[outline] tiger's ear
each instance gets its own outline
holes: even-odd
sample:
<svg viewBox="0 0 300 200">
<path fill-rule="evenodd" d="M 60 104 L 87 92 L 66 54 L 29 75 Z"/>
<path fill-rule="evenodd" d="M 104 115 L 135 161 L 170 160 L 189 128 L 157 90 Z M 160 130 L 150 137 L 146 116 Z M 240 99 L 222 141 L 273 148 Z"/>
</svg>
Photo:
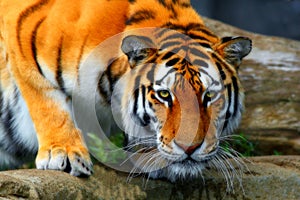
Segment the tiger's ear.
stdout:
<svg viewBox="0 0 300 200">
<path fill-rule="evenodd" d="M 155 49 L 154 45 L 151 39 L 147 37 L 141 36 L 132 35 L 125 37 L 122 42 L 121 48 L 123 52 L 123 53 L 127 55 L 130 66 L 133 68 L 140 62 L 144 60 L 150 56 L 154 53 Z"/>
<path fill-rule="evenodd" d="M 216 45 L 215 49 L 227 62 L 231 64 L 235 67 L 238 68 L 241 63 L 243 57 L 247 56 L 250 52 L 252 48 L 252 42 L 249 38 L 245 37 L 224 37 L 218 45 Z"/>
</svg>

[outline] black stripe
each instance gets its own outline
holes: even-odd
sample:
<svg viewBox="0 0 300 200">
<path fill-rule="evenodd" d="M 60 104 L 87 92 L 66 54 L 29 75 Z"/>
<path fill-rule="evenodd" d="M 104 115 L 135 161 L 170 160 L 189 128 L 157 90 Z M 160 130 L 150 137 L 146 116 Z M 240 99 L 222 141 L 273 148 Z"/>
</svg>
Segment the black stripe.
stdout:
<svg viewBox="0 0 300 200">
<path fill-rule="evenodd" d="M 15 151 L 13 147 L 11 146 L 13 142 L 13 136 L 15 133 L 13 127 L 12 129 L 13 117 L 12 112 L 10 107 L 8 103 L 3 110 L 6 112 L 3 112 L 3 115 L 1 119 L 1 122 L 3 126 L 4 130 L 2 133 L 3 134 L 5 134 L 5 138 L 4 141 L 0 141 L 1 142 L 1 146 L 4 146 L 6 150 L 10 153 L 14 153 Z"/>
<path fill-rule="evenodd" d="M 139 23 L 145 20 L 154 19 L 155 19 L 155 13 L 151 10 L 140 10 L 138 11 L 129 17 L 130 18 L 126 21 L 126 25 L 131 25 L 135 23 Z"/>
<path fill-rule="evenodd" d="M 1 147 L 10 154 L 19 158 L 22 160 L 27 157 L 28 157 L 28 155 L 32 154 L 35 152 L 31 152 L 24 144 L 22 144 L 17 136 L 16 130 L 13 125 L 14 121 L 14 114 L 11 108 L 12 106 L 8 104 L 4 107 L 5 112 L 1 118 L 1 122 L 3 125 L 4 130 L 3 130 L 2 134 L 4 135 L 4 139 L 0 142 L 0 147 Z M 18 101 L 18 99 L 14 99 L 14 101 Z"/>
<path fill-rule="evenodd" d="M 190 35 L 191 38 L 204 40 L 207 41 L 208 41 L 207 37 L 212 37 L 217 39 L 217 36 L 209 30 L 203 25 L 198 23 L 189 23 L 188 25 L 184 25 L 174 24 L 170 22 L 168 22 L 161 27 L 163 28 L 172 29 L 174 30 L 183 31 L 185 34 Z M 202 32 L 198 34 L 193 33 L 187 33 L 190 31 L 197 31 Z M 159 36 L 163 35 L 166 31 L 162 31 L 158 33 Z M 203 34 L 207 35 L 205 36 L 200 36 Z"/>
<path fill-rule="evenodd" d="M 212 49 L 211 45 L 207 43 L 199 42 L 199 44 L 203 47 Z"/>
<path fill-rule="evenodd" d="M 188 41 L 186 40 L 190 39 L 188 36 L 181 33 L 172 31 L 172 34 L 167 36 L 167 37 L 161 39 L 162 41 L 175 40 L 175 42 L 178 42 L 178 39 L 184 41 Z"/>
<path fill-rule="evenodd" d="M 218 37 L 214 34 L 214 33 L 207 29 L 203 29 L 202 27 L 201 32 L 202 32 L 209 36 L 216 38 Z"/>
<path fill-rule="evenodd" d="M 181 49 L 181 47 L 177 47 L 179 48 L 176 48 L 169 50 L 170 51 L 162 56 L 164 57 L 160 58 L 163 60 L 167 60 L 168 59 L 174 55 L 176 55 Z"/>
<path fill-rule="evenodd" d="M 231 103 L 231 97 L 232 95 L 231 86 L 232 88 L 231 84 L 229 84 L 224 87 L 227 89 L 228 97 L 228 105 L 225 117 L 225 121 L 223 126 L 223 130 L 227 128 L 229 119 L 230 119 L 231 115 L 230 109 L 231 105 L 232 101 Z"/>
<path fill-rule="evenodd" d="M 165 35 L 166 32 L 171 31 L 169 29 L 165 28 L 161 28 L 157 30 L 156 29 L 155 37 L 158 38 L 159 38 Z"/>
<path fill-rule="evenodd" d="M 170 35 L 169 35 L 165 38 L 162 39 L 162 41 L 165 41 L 175 39 L 175 40 L 182 39 L 184 41 L 189 37 L 181 33 L 175 32 L 177 33 L 174 33 Z M 174 32 L 173 30 L 172 32 Z"/>
<path fill-rule="evenodd" d="M 168 50 L 170 51 L 174 54 L 178 54 L 179 51 L 182 50 L 183 47 L 176 47 L 178 48 L 170 49 Z"/>
<path fill-rule="evenodd" d="M 233 117 L 236 116 L 238 109 L 239 97 L 238 99 L 239 93 L 239 88 L 238 83 L 236 77 L 232 77 L 232 82 L 234 94 L 234 110 L 232 115 Z"/>
<path fill-rule="evenodd" d="M 196 39 L 195 40 L 195 41 L 190 43 L 189 46 L 193 47 L 191 46 L 198 48 L 199 46 L 212 49 L 211 44 L 208 42 L 203 42 Z"/>
<path fill-rule="evenodd" d="M 172 59 L 168 61 L 167 61 L 166 65 L 167 67 L 172 66 L 173 66 L 179 62 L 180 60 L 180 58 L 174 58 Z"/>
<path fill-rule="evenodd" d="M 131 3 L 132 4 L 136 2 L 136 0 L 128 0 L 130 4 Z"/>
<path fill-rule="evenodd" d="M 102 97 L 102 98 L 106 100 L 107 104 L 110 104 L 111 98 L 111 94 L 109 90 L 109 88 L 105 87 L 106 84 L 104 83 L 108 82 L 107 75 L 104 73 L 102 73 L 100 79 L 99 77 L 98 85 L 98 89 L 99 93 Z"/>
<path fill-rule="evenodd" d="M 189 3 L 181 3 L 180 6 L 184 8 L 190 8 L 191 6 L 191 4 Z"/>
<path fill-rule="evenodd" d="M 154 74 L 156 66 L 155 64 L 152 64 L 151 68 L 148 72 L 147 74 L 147 78 L 152 84 L 154 81 Z"/>
<path fill-rule="evenodd" d="M 151 98 L 156 100 L 157 99 L 155 95 L 152 93 L 150 97 L 151 97 Z"/>
<path fill-rule="evenodd" d="M 79 75 L 79 71 L 80 65 L 83 55 L 84 51 L 84 47 L 85 47 L 87 42 L 88 36 L 86 36 L 83 42 L 83 44 L 81 44 L 81 46 L 78 58 L 77 59 L 76 74 L 77 72 L 77 83 L 80 84 Z"/>
<path fill-rule="evenodd" d="M 180 25 L 171 23 L 172 22 L 169 22 L 164 25 L 162 26 L 169 29 L 177 30 L 181 30 L 184 31 L 185 34 L 187 31 L 187 26 Z"/>
<path fill-rule="evenodd" d="M 18 45 L 21 51 L 22 55 L 24 55 L 21 43 L 21 32 L 24 21 L 31 15 L 33 14 L 38 10 L 49 2 L 49 0 L 42 0 L 33 5 L 29 7 L 21 13 L 18 19 L 17 24 L 16 30 L 17 32 L 17 37 Z"/>
<path fill-rule="evenodd" d="M 112 75 L 112 67 L 114 63 L 113 61 L 107 68 L 105 71 L 106 76 L 109 83 L 109 89 L 111 93 L 113 90 L 114 85 L 115 81 L 114 77 Z"/>
<path fill-rule="evenodd" d="M 187 29 L 189 30 L 194 29 L 200 29 L 204 26 L 202 24 L 198 23 L 190 23 L 187 25 Z"/>
<path fill-rule="evenodd" d="M 166 8 L 170 7 L 168 6 L 165 0 L 158 0 L 158 4 L 159 3 Z"/>
<path fill-rule="evenodd" d="M 167 49 L 171 47 L 173 47 L 177 45 L 181 45 L 182 43 L 178 41 L 171 41 L 163 43 L 160 47 L 160 49 Z"/>
<path fill-rule="evenodd" d="M 193 61 L 192 64 L 198 67 L 203 67 L 208 68 L 209 67 L 207 63 L 205 61 L 198 59 L 197 59 Z"/>
<path fill-rule="evenodd" d="M 196 30 L 200 30 L 202 33 L 202 30 L 203 25 L 198 23 L 190 23 L 186 25 L 176 24 L 169 22 L 165 24 L 164 23 L 163 27 L 175 30 L 180 30 L 184 32 L 184 33 L 188 33 L 187 32 L 195 29 Z M 205 34 L 206 32 L 206 30 L 203 31 Z"/>
<path fill-rule="evenodd" d="M 13 97 L 14 101 L 10 104 L 13 106 L 17 106 L 18 101 L 20 94 L 20 93 L 16 85 L 14 85 L 13 93 Z"/>
<path fill-rule="evenodd" d="M 217 38 L 217 36 L 203 25 L 201 25 L 197 27 L 196 26 L 192 29 L 194 29 L 201 32 L 202 33 L 206 34 L 208 36 L 212 37 Z"/>
<path fill-rule="evenodd" d="M 213 53 L 211 54 L 213 59 L 217 61 L 215 62 L 218 62 L 222 64 L 223 64 L 223 68 L 227 70 L 225 71 L 231 72 L 229 73 L 234 73 L 232 69 L 228 67 L 228 66 L 227 62 L 220 58 L 219 59 L 219 55 L 218 57 L 215 53 Z"/>
<path fill-rule="evenodd" d="M 168 22 L 161 27 L 163 27 L 169 29 L 174 29 L 174 27 L 180 27 L 180 28 L 183 26 L 176 25 L 170 22 Z"/>
<path fill-rule="evenodd" d="M 174 55 L 176 54 L 176 53 L 169 51 L 171 52 L 168 52 L 164 55 L 163 56 L 161 59 L 164 60 L 168 59 Z"/>
<path fill-rule="evenodd" d="M 203 105 L 206 109 L 208 105 L 208 101 L 209 103 L 211 100 L 211 98 L 209 96 L 205 94 L 203 100 Z M 208 92 L 209 94 L 209 91 Z"/>
<path fill-rule="evenodd" d="M 101 96 L 106 100 L 108 104 L 110 104 L 112 91 L 114 90 L 114 87 L 117 80 L 124 74 L 124 70 L 122 68 L 118 68 L 121 69 L 116 73 L 113 72 L 115 65 L 119 65 L 118 64 L 119 59 L 113 58 L 107 63 L 110 63 L 107 67 L 105 71 L 100 74 L 99 73 L 98 89 Z"/>
<path fill-rule="evenodd" d="M 189 32 L 188 36 L 191 37 L 191 38 L 197 40 L 195 39 L 200 40 L 208 41 L 210 40 L 206 38 L 201 35 L 198 35 L 190 33 Z"/>
<path fill-rule="evenodd" d="M 112 93 L 115 81 L 115 80 L 112 76 L 111 72 L 112 68 L 112 66 L 114 63 L 115 62 L 110 62 L 110 63 L 107 67 L 105 71 L 101 74 L 101 77 L 99 78 L 98 87 L 99 92 L 101 96 L 105 99 L 108 104 L 110 104 L 111 100 L 111 93 Z M 108 83 L 108 87 L 106 86 Z"/>
<path fill-rule="evenodd" d="M 57 51 L 58 51 L 57 57 L 56 61 L 57 59 L 57 63 L 56 78 L 57 82 L 62 92 L 66 94 L 65 85 L 63 78 L 63 74 L 62 57 L 63 40 L 63 38 L 61 38 L 61 40 Z"/>
<path fill-rule="evenodd" d="M 143 84 L 141 88 L 142 90 L 142 95 L 143 107 L 144 111 L 143 118 L 141 121 L 142 121 L 142 125 L 145 126 L 147 126 L 150 122 L 150 116 L 147 114 L 146 109 L 146 88 Z"/>
<path fill-rule="evenodd" d="M 205 59 L 209 59 L 209 57 L 201 51 L 199 49 L 191 47 L 192 48 L 189 48 L 190 53 L 196 56 L 197 57 L 199 57 Z"/>
<path fill-rule="evenodd" d="M 35 27 L 33 33 L 32 31 L 31 42 L 31 47 L 35 63 L 38 69 L 39 72 L 43 77 L 44 75 L 41 68 L 40 64 L 38 62 L 37 50 L 36 43 L 37 42 L 36 39 L 37 32 L 39 28 L 46 18 L 45 16 L 44 18 L 43 18 L 39 21 L 38 22 Z"/>
<path fill-rule="evenodd" d="M 141 76 L 140 75 L 136 77 L 135 80 L 134 88 L 133 89 L 135 90 L 139 88 L 140 88 L 140 84 Z"/>
<path fill-rule="evenodd" d="M 220 63 L 218 62 L 216 62 L 217 67 L 219 71 L 220 75 L 223 81 L 224 80 L 226 79 L 226 75 Z"/>
<path fill-rule="evenodd" d="M 133 113 L 136 117 L 138 107 L 138 103 L 139 93 L 139 88 L 137 88 L 134 92 L 134 104 L 133 109 Z"/>
<path fill-rule="evenodd" d="M 145 99 L 146 93 L 146 89 L 144 85 L 141 86 L 142 92 L 143 106 L 144 110 L 145 109 L 145 105 L 146 97 Z"/>
</svg>

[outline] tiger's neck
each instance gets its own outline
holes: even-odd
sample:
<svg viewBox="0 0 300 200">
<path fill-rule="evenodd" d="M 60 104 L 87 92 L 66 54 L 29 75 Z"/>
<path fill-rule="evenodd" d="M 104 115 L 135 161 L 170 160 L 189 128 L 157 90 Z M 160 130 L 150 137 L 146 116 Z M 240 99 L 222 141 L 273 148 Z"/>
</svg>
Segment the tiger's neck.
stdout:
<svg viewBox="0 0 300 200">
<path fill-rule="evenodd" d="M 201 18 L 192 7 L 189 0 L 146 0 L 148 1 L 140 0 L 130 0 L 129 12 L 127 18 L 126 24 L 128 29 L 138 28 L 145 27 L 163 27 L 165 24 L 172 23 L 184 25 L 187 25 L 192 22 L 195 23 L 204 24 Z"/>
<path fill-rule="evenodd" d="M 194 31 L 198 32 L 197 35 L 204 35 L 205 39 L 213 46 L 219 42 L 219 38 L 206 27 L 201 17 L 193 8 L 188 0 L 149 0 L 145 1 L 141 0 L 131 0 L 128 13 L 127 15 L 126 26 L 125 32 L 126 31 L 138 28 L 152 27 L 156 27 L 172 29 L 180 32 L 183 34 L 189 35 L 188 32 Z"/>
</svg>

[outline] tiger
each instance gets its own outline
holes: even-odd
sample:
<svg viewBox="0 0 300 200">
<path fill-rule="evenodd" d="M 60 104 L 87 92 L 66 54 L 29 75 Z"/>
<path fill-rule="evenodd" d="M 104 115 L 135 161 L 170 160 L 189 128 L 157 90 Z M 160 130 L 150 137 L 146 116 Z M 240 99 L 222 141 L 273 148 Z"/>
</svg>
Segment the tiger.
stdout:
<svg viewBox="0 0 300 200">
<path fill-rule="evenodd" d="M 219 144 L 237 128 L 241 119 L 243 108 L 244 91 L 238 76 L 238 70 L 244 57 L 250 53 L 252 46 L 251 38 L 240 36 L 219 37 L 205 25 L 202 18 L 194 9 L 189 0 L 92 0 L 88 1 L 76 0 L 57 1 L 53 0 L 0 0 L 0 40 L 1 62 L 0 107 L 0 168 L 5 169 L 19 167 L 22 163 L 35 158 L 36 169 L 65 171 L 75 176 L 90 176 L 93 172 L 93 164 L 84 138 L 84 134 L 74 121 L 72 102 L 72 91 L 81 84 L 97 87 L 96 105 L 103 110 L 115 107 L 114 112 L 120 115 L 120 119 L 126 138 L 124 149 L 135 152 L 132 157 L 139 155 L 135 164 L 152 178 L 166 178 L 172 181 L 189 178 L 198 177 L 207 166 L 215 165 L 228 157 Z M 100 44 L 119 33 L 120 39 L 92 58 L 92 71 L 94 78 L 82 76 L 82 67 L 92 51 Z M 105 117 L 104 113 L 97 113 L 100 119 Z"/>
</svg>

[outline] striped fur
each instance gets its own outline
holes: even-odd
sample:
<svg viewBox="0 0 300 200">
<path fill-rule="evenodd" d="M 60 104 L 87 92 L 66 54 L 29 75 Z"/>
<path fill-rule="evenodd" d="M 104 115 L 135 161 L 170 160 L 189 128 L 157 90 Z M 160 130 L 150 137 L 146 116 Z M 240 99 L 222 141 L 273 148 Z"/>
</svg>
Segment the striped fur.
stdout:
<svg viewBox="0 0 300 200">
<path fill-rule="evenodd" d="M 81 1 L 32 0 L 21 2 L 14 0 L 0 0 L 0 6 L 0 23 L 1 76 L 0 95 L 1 116 L 0 127 L 0 167 L 16 165 L 36 154 L 36 166 L 40 169 L 68 170 L 70 165 L 70 173 L 74 175 L 91 175 L 92 167 L 89 155 L 81 134 L 74 124 L 72 117 L 72 91 L 78 82 L 86 81 L 97 86 L 99 92 L 97 105 L 107 110 L 111 105 L 119 108 L 122 123 L 128 138 L 128 147 L 141 145 L 151 153 L 150 157 L 143 157 L 136 160 L 137 166 L 155 178 L 166 177 L 171 180 L 199 175 L 208 160 L 212 160 L 219 151 L 220 137 L 230 134 L 238 125 L 243 107 L 243 92 L 237 73 L 241 60 L 251 51 L 251 41 L 247 38 L 239 37 L 233 38 L 229 37 L 220 39 L 205 26 L 201 18 L 193 9 L 188 0 L 177 0 Z M 83 62 L 96 46 L 110 37 L 125 31 L 119 43 L 110 47 L 106 52 L 101 52 L 92 62 L 96 63 L 94 77 L 88 80 L 80 72 Z M 121 104 L 112 103 L 116 100 Z M 149 29 L 138 28 L 157 27 Z"/>
</svg>

